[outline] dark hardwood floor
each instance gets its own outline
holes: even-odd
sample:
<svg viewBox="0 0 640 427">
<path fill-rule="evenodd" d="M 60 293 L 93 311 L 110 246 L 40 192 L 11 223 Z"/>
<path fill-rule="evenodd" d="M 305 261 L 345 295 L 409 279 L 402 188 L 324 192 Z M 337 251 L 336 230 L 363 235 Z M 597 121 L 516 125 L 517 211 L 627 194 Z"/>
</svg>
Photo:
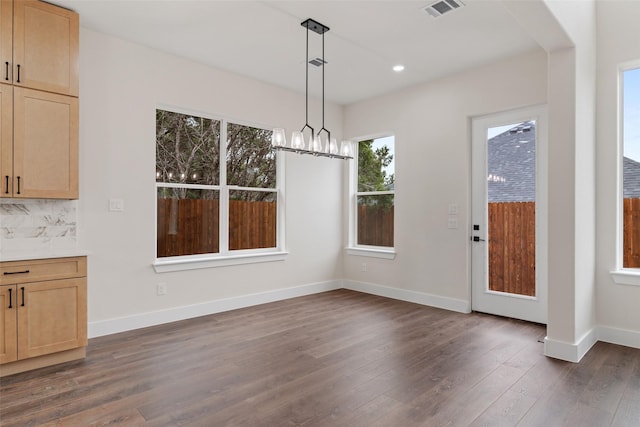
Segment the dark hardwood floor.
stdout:
<svg viewBox="0 0 640 427">
<path fill-rule="evenodd" d="M 640 350 L 598 343 L 578 365 L 559 361 L 542 356 L 545 328 L 539 325 L 481 314 L 466 315 L 345 290 L 338 290 L 90 340 L 86 360 L 11 376 L 0 380 L 0 425 L 5 426 L 297 426 L 596 426 L 640 426 Z"/>
</svg>

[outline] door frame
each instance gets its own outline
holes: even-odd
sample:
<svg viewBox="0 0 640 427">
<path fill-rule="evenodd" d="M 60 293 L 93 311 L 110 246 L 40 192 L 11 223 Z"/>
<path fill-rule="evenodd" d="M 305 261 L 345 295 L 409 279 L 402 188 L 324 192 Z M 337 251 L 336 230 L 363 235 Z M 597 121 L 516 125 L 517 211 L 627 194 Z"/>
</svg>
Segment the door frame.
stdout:
<svg viewBox="0 0 640 427">
<path fill-rule="evenodd" d="M 486 180 L 478 180 L 474 178 L 478 173 L 474 160 L 477 154 L 479 140 L 486 146 L 488 128 L 501 126 L 536 119 L 536 243 L 536 297 L 514 296 L 493 292 L 481 292 L 490 295 L 500 307 L 500 312 L 478 310 L 508 317 L 547 324 L 548 302 L 548 130 L 547 105 L 537 105 L 471 118 L 470 175 L 470 185 L 469 204 L 470 208 L 469 239 L 471 265 L 469 279 L 470 305 L 472 311 L 477 311 L 479 300 L 487 295 L 480 295 L 480 290 L 475 284 L 478 267 L 483 266 L 482 287 L 486 289 L 488 277 L 488 244 L 481 244 L 472 241 L 474 236 L 473 225 L 478 217 L 475 196 L 479 190 L 486 193 Z M 488 221 L 486 210 L 486 198 L 485 196 L 483 218 Z M 480 237 L 486 237 L 487 230 L 480 232 Z M 486 160 L 482 174 L 486 177 Z"/>
</svg>

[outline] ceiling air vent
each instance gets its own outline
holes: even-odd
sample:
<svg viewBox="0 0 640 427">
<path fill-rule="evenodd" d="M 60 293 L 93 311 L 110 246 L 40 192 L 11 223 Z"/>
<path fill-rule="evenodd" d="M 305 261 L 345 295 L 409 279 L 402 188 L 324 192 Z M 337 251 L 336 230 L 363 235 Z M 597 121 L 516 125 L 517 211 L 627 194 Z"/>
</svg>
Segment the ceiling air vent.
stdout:
<svg viewBox="0 0 640 427">
<path fill-rule="evenodd" d="M 465 5 L 459 0 L 440 0 L 425 7 L 424 10 L 430 15 L 435 18 L 439 17 L 447 13 L 463 7 Z"/>
</svg>

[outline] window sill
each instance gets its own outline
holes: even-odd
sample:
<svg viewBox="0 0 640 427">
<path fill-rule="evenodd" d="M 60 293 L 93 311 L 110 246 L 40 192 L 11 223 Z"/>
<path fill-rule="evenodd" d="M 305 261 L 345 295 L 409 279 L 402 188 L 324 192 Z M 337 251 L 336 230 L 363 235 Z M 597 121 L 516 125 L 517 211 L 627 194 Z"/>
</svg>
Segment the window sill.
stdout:
<svg viewBox="0 0 640 427">
<path fill-rule="evenodd" d="M 153 265 L 156 273 L 174 272 L 179 271 L 228 266 L 259 263 L 265 262 L 284 261 L 289 252 L 267 252 L 265 253 L 255 253 L 238 255 L 222 256 L 202 255 L 183 257 L 172 257 L 156 259 Z"/>
<path fill-rule="evenodd" d="M 357 247 L 346 247 L 346 254 L 351 255 L 369 257 L 387 259 L 395 259 L 396 253 L 394 249 L 367 248 Z"/>
<path fill-rule="evenodd" d="M 640 270 L 623 269 L 619 270 L 609 271 L 614 281 L 618 284 L 629 285 L 640 286 Z"/>
</svg>

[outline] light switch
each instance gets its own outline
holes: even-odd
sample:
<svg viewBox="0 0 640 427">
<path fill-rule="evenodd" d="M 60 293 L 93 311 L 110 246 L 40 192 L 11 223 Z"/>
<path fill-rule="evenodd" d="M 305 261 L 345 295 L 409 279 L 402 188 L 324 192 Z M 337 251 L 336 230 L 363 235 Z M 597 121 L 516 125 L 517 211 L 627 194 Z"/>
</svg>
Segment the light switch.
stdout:
<svg viewBox="0 0 640 427">
<path fill-rule="evenodd" d="M 448 229 L 457 229 L 458 227 L 458 222 L 457 217 L 449 217 L 448 220 Z"/>
<path fill-rule="evenodd" d="M 116 212 L 120 212 L 124 211 L 124 201 L 123 199 L 119 199 L 115 198 L 117 199 L 109 199 L 109 211 Z"/>
<path fill-rule="evenodd" d="M 449 204 L 448 209 L 448 214 L 451 215 L 457 215 L 458 213 L 458 205 L 456 204 Z"/>
</svg>

